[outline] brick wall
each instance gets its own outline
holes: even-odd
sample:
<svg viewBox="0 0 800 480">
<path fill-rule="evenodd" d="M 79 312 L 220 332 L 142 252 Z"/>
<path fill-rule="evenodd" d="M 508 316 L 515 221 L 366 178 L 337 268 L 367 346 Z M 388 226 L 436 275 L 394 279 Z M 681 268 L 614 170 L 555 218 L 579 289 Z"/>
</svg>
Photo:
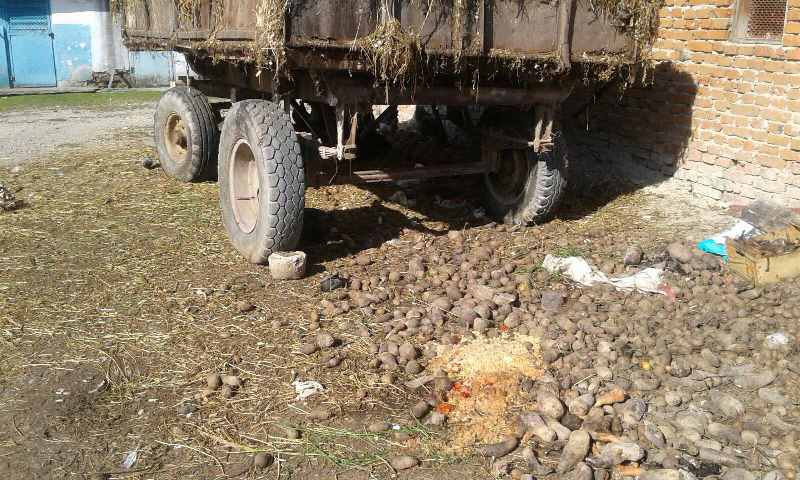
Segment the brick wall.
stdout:
<svg viewBox="0 0 800 480">
<path fill-rule="evenodd" d="M 735 0 L 667 0 L 661 12 L 659 36 L 652 54 L 658 62 L 652 87 L 630 89 L 621 96 L 618 89 L 611 88 L 601 94 L 584 109 L 569 112 L 566 124 L 580 168 L 600 165 L 622 173 L 638 183 L 659 183 L 689 191 L 706 198 L 724 203 L 741 203 L 753 199 L 769 199 L 800 208 L 800 0 L 789 0 L 782 44 L 758 44 L 729 41 L 729 29 L 735 14 Z M 579 134 L 588 129 L 590 135 Z"/>
</svg>

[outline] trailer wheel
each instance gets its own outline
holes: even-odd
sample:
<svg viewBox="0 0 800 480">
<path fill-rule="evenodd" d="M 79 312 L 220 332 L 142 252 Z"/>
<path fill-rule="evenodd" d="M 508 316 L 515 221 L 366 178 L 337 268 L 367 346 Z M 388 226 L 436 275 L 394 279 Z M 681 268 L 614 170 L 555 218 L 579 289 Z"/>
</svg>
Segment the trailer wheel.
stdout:
<svg viewBox="0 0 800 480">
<path fill-rule="evenodd" d="M 213 179 L 215 174 L 219 133 L 215 116 L 206 96 L 198 90 L 185 86 L 170 88 L 161 97 L 157 105 L 154 120 L 155 143 L 162 167 L 169 176 L 184 182 L 194 182 Z"/>
<path fill-rule="evenodd" d="M 554 144 L 550 152 L 536 154 L 532 149 L 513 149 L 490 152 L 497 159 L 497 168 L 484 176 L 486 206 L 490 214 L 505 223 L 519 225 L 528 225 L 548 220 L 553 214 L 563 195 L 566 184 L 566 172 L 568 163 L 566 146 L 562 136 L 554 133 Z"/>
<path fill-rule="evenodd" d="M 261 100 L 246 100 L 234 104 L 225 119 L 221 135 L 218 172 L 223 223 L 235 248 L 253 263 L 264 264 L 272 252 L 293 250 L 299 241 L 302 229 L 305 194 L 305 179 L 302 153 L 289 115 L 274 103 Z"/>
</svg>

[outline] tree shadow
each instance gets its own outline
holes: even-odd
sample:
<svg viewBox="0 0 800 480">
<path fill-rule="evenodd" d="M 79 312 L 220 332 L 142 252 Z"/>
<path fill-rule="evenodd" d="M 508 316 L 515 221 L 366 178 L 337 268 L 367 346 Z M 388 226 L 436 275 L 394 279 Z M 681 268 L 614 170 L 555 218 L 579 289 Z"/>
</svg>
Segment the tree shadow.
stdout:
<svg viewBox="0 0 800 480">
<path fill-rule="evenodd" d="M 583 87 L 578 89 L 563 106 L 563 124 L 570 151 L 570 173 L 568 189 L 557 217 L 567 220 L 581 218 L 596 211 L 620 196 L 672 178 L 678 169 L 692 136 L 692 124 L 693 108 L 698 88 L 691 75 L 677 69 L 671 62 L 658 65 L 648 78 L 653 80 L 648 86 L 638 85 L 623 90 L 621 83 L 610 83 L 599 91 Z"/>
</svg>

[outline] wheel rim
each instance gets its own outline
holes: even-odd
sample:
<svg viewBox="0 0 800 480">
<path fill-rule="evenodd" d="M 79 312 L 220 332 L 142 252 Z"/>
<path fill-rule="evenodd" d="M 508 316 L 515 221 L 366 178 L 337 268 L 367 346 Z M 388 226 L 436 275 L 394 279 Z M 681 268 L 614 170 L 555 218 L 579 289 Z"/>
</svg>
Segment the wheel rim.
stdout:
<svg viewBox="0 0 800 480">
<path fill-rule="evenodd" d="M 252 149 L 245 139 L 236 142 L 231 154 L 229 177 L 231 181 L 230 198 L 235 220 L 240 230 L 245 233 L 250 233 L 254 231 L 258 222 L 260 205 L 259 201 L 260 183 L 257 165 Z"/>
<path fill-rule="evenodd" d="M 497 163 L 498 168 L 486 175 L 487 183 L 489 189 L 493 197 L 505 205 L 514 205 L 518 203 L 520 199 L 524 194 L 531 170 L 531 163 L 527 157 L 527 152 L 523 150 L 503 150 L 498 152 Z"/>
<path fill-rule="evenodd" d="M 164 133 L 165 146 L 168 154 L 175 163 L 181 163 L 185 161 L 188 155 L 188 135 L 186 126 L 179 114 L 173 112 L 167 117 Z"/>
</svg>

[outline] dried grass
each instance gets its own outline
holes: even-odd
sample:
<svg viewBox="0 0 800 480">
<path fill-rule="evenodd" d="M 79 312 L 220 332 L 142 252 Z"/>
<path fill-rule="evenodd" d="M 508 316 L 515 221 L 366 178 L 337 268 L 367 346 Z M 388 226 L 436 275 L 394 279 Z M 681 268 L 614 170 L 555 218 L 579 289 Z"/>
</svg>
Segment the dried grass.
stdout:
<svg viewBox="0 0 800 480">
<path fill-rule="evenodd" d="M 404 31 L 397 19 L 390 19 L 379 24 L 375 30 L 369 35 L 360 39 L 358 45 L 373 73 L 377 82 L 389 85 L 406 85 L 418 76 L 421 72 L 424 61 L 424 53 L 420 43 L 419 36 L 410 34 Z"/>
<path fill-rule="evenodd" d="M 599 15 L 603 16 L 621 31 L 632 39 L 635 46 L 634 57 L 635 62 L 648 62 L 647 55 L 657 36 L 659 21 L 659 11 L 664 4 L 664 0 L 594 0 L 591 4 Z"/>
<path fill-rule="evenodd" d="M 374 76 L 377 84 L 387 86 L 414 87 L 442 71 L 455 73 L 458 85 L 469 81 L 475 89 L 485 77 L 492 78 L 500 68 L 523 86 L 532 81 L 550 80 L 564 75 L 564 71 L 553 67 L 552 57 L 524 58 L 513 52 L 491 51 L 484 62 L 475 60 L 481 55 L 479 37 L 472 35 L 479 5 L 478 0 L 412 0 L 410 8 L 421 7 L 427 13 L 418 28 L 403 29 L 398 21 L 390 16 L 388 4 L 381 8 L 378 25 L 375 30 L 356 39 L 353 46 Z M 647 77 L 651 69 L 648 54 L 657 33 L 659 10 L 664 0 L 598 0 L 590 5 L 596 14 L 607 19 L 623 34 L 630 36 L 635 47 L 632 56 L 594 52 L 588 61 L 580 62 L 579 71 L 586 83 L 605 82 L 622 79 L 623 88 Z M 212 1 L 211 29 L 208 39 L 200 42 L 189 42 L 189 47 L 203 50 L 216 60 L 227 57 L 250 60 L 260 67 L 273 71 L 276 79 L 290 77 L 291 69 L 287 64 L 286 39 L 286 19 L 296 2 L 288 0 L 258 0 L 255 13 L 256 37 L 252 42 L 221 42 L 216 38 L 222 27 L 223 1 Z M 449 56 L 433 58 L 424 49 L 420 36 L 432 16 L 449 18 L 454 49 Z M 174 0 L 180 25 L 197 26 L 201 0 Z M 132 12 L 144 5 L 144 0 L 112 0 L 112 11 L 127 11 L 129 21 L 133 19 Z M 160 47 L 152 42 L 134 39 L 144 47 Z M 177 42 L 177 38 L 159 48 L 172 48 Z"/>
<path fill-rule="evenodd" d="M 180 28 L 196 28 L 199 26 L 200 8 L 201 3 L 200 0 L 174 0 L 179 22 Z"/>
<path fill-rule="evenodd" d="M 286 16 L 288 12 L 289 0 L 259 0 L 256 11 L 256 37 L 253 47 L 256 64 L 261 67 L 269 66 L 274 70 L 276 80 L 284 72 L 283 68 L 286 60 Z M 270 66 L 268 62 L 275 62 Z"/>
</svg>

